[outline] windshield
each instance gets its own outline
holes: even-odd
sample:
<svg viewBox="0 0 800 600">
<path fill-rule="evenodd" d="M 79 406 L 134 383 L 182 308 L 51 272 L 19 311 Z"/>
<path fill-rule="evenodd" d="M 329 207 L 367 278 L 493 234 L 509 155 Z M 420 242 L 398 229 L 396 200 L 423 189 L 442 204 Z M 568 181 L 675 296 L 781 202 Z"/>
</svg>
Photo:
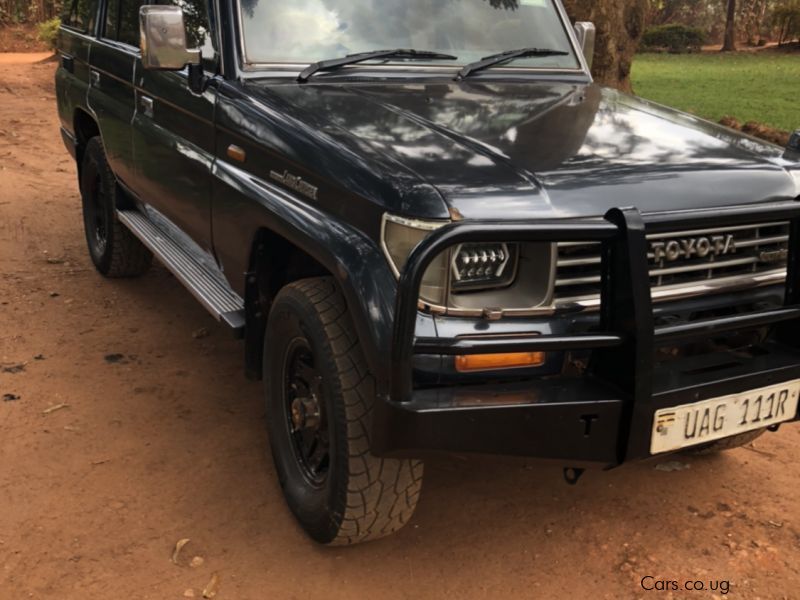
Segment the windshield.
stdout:
<svg viewBox="0 0 800 600">
<path fill-rule="evenodd" d="M 456 55 L 459 61 L 417 61 L 413 64 L 466 64 L 498 52 L 531 46 L 569 52 L 564 56 L 547 56 L 523 58 L 512 62 L 511 66 L 524 67 L 576 69 L 580 66 L 570 45 L 563 23 L 552 0 L 240 0 L 246 63 L 290 63 L 305 64 L 355 53 L 388 48 L 412 48 Z"/>
</svg>

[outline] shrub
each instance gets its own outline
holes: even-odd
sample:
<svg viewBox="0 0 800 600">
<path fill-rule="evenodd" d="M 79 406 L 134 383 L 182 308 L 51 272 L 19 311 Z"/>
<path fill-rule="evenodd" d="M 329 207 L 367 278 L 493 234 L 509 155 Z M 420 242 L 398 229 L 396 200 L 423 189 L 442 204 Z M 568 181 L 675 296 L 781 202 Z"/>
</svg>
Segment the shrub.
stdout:
<svg viewBox="0 0 800 600">
<path fill-rule="evenodd" d="M 61 22 L 59 18 L 54 18 L 46 21 L 42 22 L 37 25 L 38 32 L 38 36 L 40 40 L 47 43 L 51 48 L 55 49 L 57 40 L 58 33 Z"/>
<path fill-rule="evenodd" d="M 667 24 L 649 28 L 644 34 L 642 42 L 644 48 L 652 50 L 667 50 L 672 53 L 698 52 L 706 41 L 706 34 L 702 29 L 689 27 L 678 24 Z"/>
</svg>

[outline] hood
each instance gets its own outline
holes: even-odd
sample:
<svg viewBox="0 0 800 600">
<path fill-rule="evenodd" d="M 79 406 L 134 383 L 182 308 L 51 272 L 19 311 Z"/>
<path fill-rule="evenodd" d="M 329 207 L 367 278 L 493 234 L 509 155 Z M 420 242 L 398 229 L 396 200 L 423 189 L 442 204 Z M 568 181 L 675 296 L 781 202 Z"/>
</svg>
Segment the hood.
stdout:
<svg viewBox="0 0 800 600">
<path fill-rule="evenodd" d="M 548 82 L 483 83 L 322 83 L 282 85 L 250 84 L 285 105 L 302 120 L 313 123 L 339 147 L 366 148 L 436 189 L 450 208 L 466 218 L 496 218 L 513 219 L 598 216 L 615 206 L 635 206 L 644 212 L 714 207 L 793 199 L 800 193 L 800 165 L 781 158 L 782 149 L 688 115 L 593 84 Z"/>
</svg>

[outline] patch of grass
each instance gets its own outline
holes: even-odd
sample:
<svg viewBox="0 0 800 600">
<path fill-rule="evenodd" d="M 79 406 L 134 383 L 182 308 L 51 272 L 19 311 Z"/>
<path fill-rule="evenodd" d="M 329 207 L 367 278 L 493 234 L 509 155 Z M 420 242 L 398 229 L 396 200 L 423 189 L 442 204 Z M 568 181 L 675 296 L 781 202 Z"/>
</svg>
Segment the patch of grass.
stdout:
<svg viewBox="0 0 800 600">
<path fill-rule="evenodd" d="M 709 120 L 718 121 L 724 116 L 732 116 L 742 122 L 754 121 L 790 132 L 800 127 L 800 102 L 797 97 L 800 86 L 800 55 L 763 51 L 756 53 L 740 53 L 736 54 L 708 53 L 688 55 L 648 54 L 637 55 L 634 62 L 632 77 L 635 92 L 645 98 L 692 113 Z"/>
</svg>

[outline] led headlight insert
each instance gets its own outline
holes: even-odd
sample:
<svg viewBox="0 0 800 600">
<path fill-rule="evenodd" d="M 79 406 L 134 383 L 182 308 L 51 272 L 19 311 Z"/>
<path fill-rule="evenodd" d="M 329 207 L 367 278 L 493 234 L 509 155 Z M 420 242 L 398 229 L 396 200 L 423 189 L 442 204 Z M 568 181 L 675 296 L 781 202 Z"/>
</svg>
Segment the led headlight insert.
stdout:
<svg viewBox="0 0 800 600">
<path fill-rule="evenodd" d="M 461 245 L 455 248 L 451 261 L 452 287 L 453 292 L 464 291 L 471 291 L 504 287 L 513 283 L 515 276 L 518 251 L 518 246 L 514 244 L 498 243 L 472 243 Z"/>
<path fill-rule="evenodd" d="M 536 253 L 528 257 L 520 244 L 499 242 L 462 243 L 449 249 L 433 260 L 425 272 L 420 290 L 420 302 L 430 308 L 474 313 L 481 314 L 486 307 L 500 307 L 519 310 L 537 306 L 546 298 L 552 269 L 550 246 L 542 253 L 529 244 L 527 249 Z M 399 277 L 414 249 L 429 235 L 450 222 L 413 219 L 384 214 L 382 226 L 382 247 L 395 275 Z M 519 272 L 523 263 L 538 274 L 542 265 L 546 268 L 541 274 L 548 279 L 542 286 L 535 285 L 538 277 L 528 277 L 522 286 L 516 289 Z"/>
</svg>

